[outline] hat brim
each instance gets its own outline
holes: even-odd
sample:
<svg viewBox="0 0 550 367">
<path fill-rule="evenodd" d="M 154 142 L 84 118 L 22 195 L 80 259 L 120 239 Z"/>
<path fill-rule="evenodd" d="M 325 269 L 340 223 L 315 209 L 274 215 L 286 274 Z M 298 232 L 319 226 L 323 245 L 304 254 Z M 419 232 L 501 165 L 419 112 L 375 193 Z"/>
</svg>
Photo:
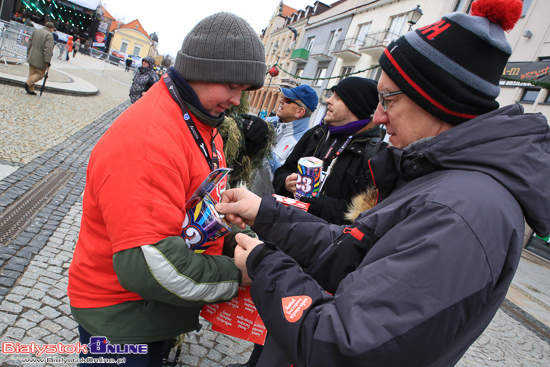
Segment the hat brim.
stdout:
<svg viewBox="0 0 550 367">
<path fill-rule="evenodd" d="M 300 100 L 300 98 L 290 89 L 280 87 L 279 89 L 284 96 L 291 99 L 296 100 Z"/>
</svg>

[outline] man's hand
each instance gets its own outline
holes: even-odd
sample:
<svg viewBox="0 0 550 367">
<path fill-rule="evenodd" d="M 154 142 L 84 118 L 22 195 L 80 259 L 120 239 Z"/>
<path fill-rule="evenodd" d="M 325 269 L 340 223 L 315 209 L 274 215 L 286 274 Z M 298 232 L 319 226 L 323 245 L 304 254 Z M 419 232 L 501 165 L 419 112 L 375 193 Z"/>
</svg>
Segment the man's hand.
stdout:
<svg viewBox="0 0 550 367">
<path fill-rule="evenodd" d="M 295 195 L 296 191 L 296 185 L 298 176 L 297 173 L 294 173 L 286 177 L 285 182 L 285 189 Z"/>
<path fill-rule="evenodd" d="M 48 69 L 51 65 L 51 63 L 50 62 L 46 62 L 45 65 L 46 66 L 45 69 Z"/>
<path fill-rule="evenodd" d="M 229 222 L 238 226 L 242 229 L 244 229 L 246 224 L 253 225 L 261 203 L 262 198 L 243 188 L 238 188 L 236 189 L 231 189 L 224 192 L 221 197 L 220 203 L 216 204 L 215 208 L 219 213 L 227 215 L 225 217 Z"/>
<path fill-rule="evenodd" d="M 241 233 L 240 233 L 235 236 L 238 245 L 237 245 L 235 249 L 235 263 L 238 268 L 242 271 L 242 286 L 246 286 L 251 284 L 251 280 L 248 275 L 247 271 L 246 262 L 250 252 L 258 245 L 263 243 L 259 240 Z"/>
</svg>

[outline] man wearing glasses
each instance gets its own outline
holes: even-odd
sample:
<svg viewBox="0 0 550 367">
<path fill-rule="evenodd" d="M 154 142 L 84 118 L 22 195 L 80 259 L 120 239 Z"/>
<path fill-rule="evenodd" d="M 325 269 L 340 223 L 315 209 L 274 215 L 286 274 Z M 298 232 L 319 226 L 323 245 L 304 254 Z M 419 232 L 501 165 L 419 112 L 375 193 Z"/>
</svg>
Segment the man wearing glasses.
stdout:
<svg viewBox="0 0 550 367">
<path fill-rule="evenodd" d="M 327 111 L 322 124 L 311 129 L 304 135 L 286 161 L 274 174 L 273 184 L 276 194 L 293 197 L 296 191 L 298 159 L 313 156 L 323 160 L 323 170 L 325 174 L 325 180 L 319 196 L 313 198 L 303 197 L 299 200 L 309 203 L 308 212 L 333 224 L 349 224 L 357 214 L 348 214 L 348 208 L 355 197 L 362 198 L 368 187 L 373 185 L 367 161 L 375 154 L 387 146 L 382 140 L 383 136 L 380 127 L 374 124 L 372 117 L 378 103 L 377 94 L 377 84 L 374 80 L 353 76 L 344 79 L 331 88 L 332 94 L 327 100 Z M 353 213 L 363 211 L 354 207 Z M 361 203 L 368 200 L 356 200 L 353 201 Z"/>
<path fill-rule="evenodd" d="M 455 366 L 470 346 L 490 323 L 505 298 L 522 253 L 526 224 L 543 237 L 550 233 L 550 191 L 547 177 L 550 170 L 550 128 L 543 114 L 525 114 L 521 104 L 498 107 L 499 80 L 512 51 L 505 35 L 522 15 L 522 1 L 476 1 L 472 3 L 470 14 L 451 13 L 435 23 L 408 33 L 389 44 L 379 60 L 383 72 L 378 84 L 379 102 L 373 120 L 385 126 L 392 145 L 371 159 L 369 165 L 378 189 L 377 205 L 361 214 L 350 227 L 331 225 L 297 209 L 285 207 L 268 197 L 260 198 L 243 189 L 227 190 L 216 209 L 234 224 L 247 223 L 265 242 L 239 234 L 235 251 L 235 263 L 252 280 L 251 293 L 255 305 L 269 333 L 258 367 L 286 366 L 407 367 L 440 367 Z"/>
<path fill-rule="evenodd" d="M 318 102 L 318 97 L 315 91 L 308 85 L 301 85 L 292 89 L 280 88 L 282 95 L 279 101 L 278 109 L 275 116 L 266 118 L 266 121 L 271 122 L 276 128 L 276 139 L 275 146 L 272 152 L 272 159 L 270 159 L 270 165 L 273 172 L 282 165 L 298 141 L 309 128 L 309 122 L 311 114 L 316 110 Z"/>
<path fill-rule="evenodd" d="M 259 194 L 269 193 L 273 193 L 272 181 L 273 179 L 273 172 L 283 164 L 294 148 L 295 145 L 309 128 L 310 116 L 316 109 L 318 102 L 318 97 L 315 91 L 308 85 L 301 85 L 292 89 L 280 88 L 281 96 L 279 100 L 279 105 L 275 116 L 266 118 L 266 121 L 273 124 L 276 130 L 275 145 L 268 160 L 269 168 L 265 166 L 258 171 L 252 184 L 251 190 Z"/>
</svg>

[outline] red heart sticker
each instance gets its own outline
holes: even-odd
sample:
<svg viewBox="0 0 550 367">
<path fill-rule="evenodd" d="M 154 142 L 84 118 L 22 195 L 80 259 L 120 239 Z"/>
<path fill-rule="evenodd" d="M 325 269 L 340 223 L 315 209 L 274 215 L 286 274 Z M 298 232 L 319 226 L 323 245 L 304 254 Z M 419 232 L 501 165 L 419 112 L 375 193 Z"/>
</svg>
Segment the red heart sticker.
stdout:
<svg viewBox="0 0 550 367">
<path fill-rule="evenodd" d="M 96 33 L 95 37 L 97 42 L 99 43 L 103 43 L 104 39 L 105 41 L 105 36 L 99 33 Z"/>
<path fill-rule="evenodd" d="M 308 296 L 302 295 L 303 296 L 286 297 L 282 299 L 283 311 L 288 322 L 293 323 L 299 321 L 303 314 L 303 311 L 310 307 L 312 303 L 312 299 Z"/>
</svg>

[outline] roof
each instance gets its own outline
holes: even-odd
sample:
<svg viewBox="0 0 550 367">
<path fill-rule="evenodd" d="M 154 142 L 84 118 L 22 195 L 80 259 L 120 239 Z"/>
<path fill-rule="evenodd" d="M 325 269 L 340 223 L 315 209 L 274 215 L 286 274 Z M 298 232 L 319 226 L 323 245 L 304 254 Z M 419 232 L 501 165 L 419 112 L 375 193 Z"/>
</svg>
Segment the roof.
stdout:
<svg viewBox="0 0 550 367">
<path fill-rule="evenodd" d="M 111 23 L 109 31 L 112 32 L 117 29 L 131 29 L 136 30 L 143 34 L 144 35 L 149 39 L 151 38 L 150 37 L 141 24 L 137 19 L 125 24 L 117 20 L 103 7 L 102 8 L 103 14 L 104 16 L 113 20 Z"/>
<path fill-rule="evenodd" d="M 292 14 L 297 12 L 297 10 L 289 6 L 283 4 L 282 15 L 284 17 L 290 17 Z"/>
<path fill-rule="evenodd" d="M 149 38 L 149 36 L 139 21 L 139 20 L 136 19 L 126 24 L 121 25 L 119 28 L 120 29 L 133 29 L 138 31 L 143 34 L 148 38 Z"/>
</svg>

